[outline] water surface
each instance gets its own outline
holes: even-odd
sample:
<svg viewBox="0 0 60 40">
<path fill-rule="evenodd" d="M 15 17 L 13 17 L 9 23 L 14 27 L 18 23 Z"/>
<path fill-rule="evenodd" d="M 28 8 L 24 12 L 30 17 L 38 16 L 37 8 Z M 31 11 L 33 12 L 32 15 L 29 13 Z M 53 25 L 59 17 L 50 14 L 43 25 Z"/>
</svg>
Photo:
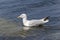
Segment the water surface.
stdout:
<svg viewBox="0 0 60 40">
<path fill-rule="evenodd" d="M 0 0 L 0 39 L 3 40 L 7 39 L 8 40 L 60 40 L 59 36 L 60 38 L 60 0 Z M 23 13 L 26 13 L 28 16 L 29 21 L 31 19 L 39 19 L 45 17 L 50 16 L 49 19 L 50 21 L 43 26 L 42 28 L 40 27 L 31 27 L 33 28 L 27 31 L 22 30 L 22 28 L 25 26 L 22 26 L 22 20 L 17 18 L 17 16 L 18 16 Z"/>
</svg>

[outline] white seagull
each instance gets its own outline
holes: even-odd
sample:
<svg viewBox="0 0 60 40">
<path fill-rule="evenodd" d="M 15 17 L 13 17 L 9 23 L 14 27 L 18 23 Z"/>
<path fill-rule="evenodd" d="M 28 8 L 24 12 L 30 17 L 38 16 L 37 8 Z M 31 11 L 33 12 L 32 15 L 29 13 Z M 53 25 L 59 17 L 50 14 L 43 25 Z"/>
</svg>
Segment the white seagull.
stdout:
<svg viewBox="0 0 60 40">
<path fill-rule="evenodd" d="M 39 19 L 27 20 L 27 15 L 24 13 L 17 17 L 18 18 L 22 18 L 23 20 L 23 25 L 26 26 L 36 26 L 44 24 L 48 22 L 49 22 L 49 21 L 48 17 L 47 17 L 40 19 Z"/>
</svg>

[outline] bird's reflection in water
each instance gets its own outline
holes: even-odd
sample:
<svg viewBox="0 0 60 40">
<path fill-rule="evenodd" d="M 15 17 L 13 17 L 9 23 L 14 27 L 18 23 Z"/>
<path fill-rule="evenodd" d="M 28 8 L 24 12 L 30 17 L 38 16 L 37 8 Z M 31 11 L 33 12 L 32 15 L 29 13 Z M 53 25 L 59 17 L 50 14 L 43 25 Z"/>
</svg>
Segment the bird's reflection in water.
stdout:
<svg viewBox="0 0 60 40">
<path fill-rule="evenodd" d="M 32 36 L 36 36 L 36 35 L 41 33 L 41 31 L 46 31 L 47 28 L 45 26 L 41 25 L 39 26 L 29 27 L 23 26 L 22 30 L 17 32 L 15 35 L 19 36 L 20 35 L 22 37 Z"/>
</svg>

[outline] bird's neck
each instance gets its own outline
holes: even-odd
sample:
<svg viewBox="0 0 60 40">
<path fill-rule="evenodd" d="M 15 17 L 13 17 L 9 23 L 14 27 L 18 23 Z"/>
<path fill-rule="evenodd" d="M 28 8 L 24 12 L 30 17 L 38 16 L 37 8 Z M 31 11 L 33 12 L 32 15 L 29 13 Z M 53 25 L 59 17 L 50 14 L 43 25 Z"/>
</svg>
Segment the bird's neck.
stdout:
<svg viewBox="0 0 60 40">
<path fill-rule="evenodd" d="M 27 21 L 27 17 L 23 18 L 23 23 L 24 25 Z"/>
</svg>

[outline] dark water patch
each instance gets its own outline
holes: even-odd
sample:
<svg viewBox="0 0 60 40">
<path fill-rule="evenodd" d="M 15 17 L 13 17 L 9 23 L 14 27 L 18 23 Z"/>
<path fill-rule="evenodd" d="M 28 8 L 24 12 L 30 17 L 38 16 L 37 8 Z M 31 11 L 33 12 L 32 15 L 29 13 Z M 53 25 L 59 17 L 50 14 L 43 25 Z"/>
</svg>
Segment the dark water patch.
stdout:
<svg viewBox="0 0 60 40">
<path fill-rule="evenodd" d="M 11 37 L 5 36 L 7 37 L 1 36 L 0 35 L 0 40 L 23 40 L 23 38 L 21 37 Z"/>
<path fill-rule="evenodd" d="M 53 2 L 56 0 L 51 1 L 53 0 L 45 0 L 42 2 L 35 3 L 31 4 L 28 4 L 28 7 L 32 8 L 39 7 L 50 6 L 57 4 L 55 3 L 57 2 Z"/>
<path fill-rule="evenodd" d="M 50 19 L 50 21 L 49 24 L 54 24 L 52 26 L 57 26 L 58 24 L 56 24 L 60 22 L 60 17 L 50 17 L 49 19 Z M 51 25 L 50 26 L 51 26 Z"/>
<path fill-rule="evenodd" d="M 60 38 L 60 33 L 55 31 L 57 33 L 48 34 L 50 35 L 46 36 L 47 37 L 43 39 L 45 40 L 60 40 L 59 36 Z"/>
</svg>

